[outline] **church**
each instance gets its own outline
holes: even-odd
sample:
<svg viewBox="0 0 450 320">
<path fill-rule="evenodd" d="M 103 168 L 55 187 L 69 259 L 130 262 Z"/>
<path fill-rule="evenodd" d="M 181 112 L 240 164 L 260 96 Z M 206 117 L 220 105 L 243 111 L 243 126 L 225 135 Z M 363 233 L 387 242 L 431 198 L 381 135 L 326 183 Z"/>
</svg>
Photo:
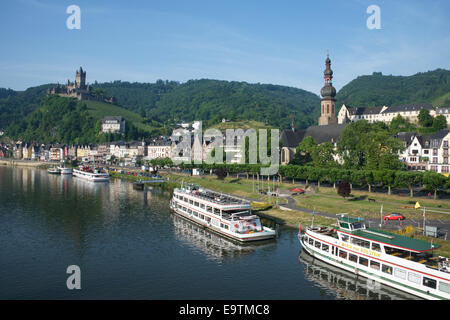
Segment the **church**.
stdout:
<svg viewBox="0 0 450 320">
<path fill-rule="evenodd" d="M 281 164 L 288 164 L 294 157 L 298 144 L 306 137 L 311 136 L 316 142 L 318 144 L 329 142 L 335 145 L 341 132 L 348 123 L 339 123 L 336 114 L 336 102 L 335 98 L 336 94 L 336 89 L 332 86 L 333 72 L 331 69 L 331 61 L 328 55 L 325 61 L 324 80 L 324 85 L 321 90 L 321 115 L 318 120 L 318 125 L 309 127 L 305 130 L 295 130 L 293 125 L 291 129 L 283 130 L 280 138 L 282 143 L 280 159 L 281 159 Z"/>
</svg>

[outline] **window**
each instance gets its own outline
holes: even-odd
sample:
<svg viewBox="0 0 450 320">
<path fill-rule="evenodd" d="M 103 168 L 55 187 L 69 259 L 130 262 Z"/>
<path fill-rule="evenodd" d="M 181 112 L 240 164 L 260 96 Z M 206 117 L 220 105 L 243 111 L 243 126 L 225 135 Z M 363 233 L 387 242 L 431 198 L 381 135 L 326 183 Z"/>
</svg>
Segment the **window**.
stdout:
<svg viewBox="0 0 450 320">
<path fill-rule="evenodd" d="M 312 245 L 314 244 L 314 240 L 311 238 L 309 238 L 308 242 L 311 246 Z"/>
<path fill-rule="evenodd" d="M 220 209 L 214 208 L 214 212 L 216 215 L 220 215 Z"/>
<path fill-rule="evenodd" d="M 347 259 L 347 252 L 345 251 L 339 250 L 339 257 L 346 259 Z"/>
<path fill-rule="evenodd" d="M 402 279 L 406 279 L 406 274 L 407 272 L 405 270 L 397 268 L 394 268 L 394 276 Z"/>
<path fill-rule="evenodd" d="M 199 207 L 199 203 L 198 202 L 194 202 L 194 206 Z"/>
<path fill-rule="evenodd" d="M 439 290 L 443 292 L 450 293 L 450 284 L 445 283 L 441 281 L 439 283 Z"/>
<path fill-rule="evenodd" d="M 359 257 L 359 264 L 360 264 L 367 267 L 368 265 L 368 261 L 369 263 L 368 259 L 361 257 Z"/>
<path fill-rule="evenodd" d="M 200 203 L 200 207 L 201 209 L 205 209 L 205 205 L 202 203 Z"/>
<path fill-rule="evenodd" d="M 392 267 L 388 266 L 389 265 L 382 264 L 382 272 L 389 274 L 392 274 Z"/>
<path fill-rule="evenodd" d="M 340 227 L 344 228 L 349 229 L 349 224 L 344 222 L 340 222 Z M 347 241 L 346 239 L 345 241 Z M 348 237 L 347 238 L 348 240 Z"/>
<path fill-rule="evenodd" d="M 374 242 L 372 242 L 372 250 L 376 251 L 381 252 L 381 248 L 379 244 Z"/>
<path fill-rule="evenodd" d="M 358 256 L 357 256 L 353 254 L 349 254 L 349 260 L 353 262 L 357 263 L 358 259 Z"/>
<path fill-rule="evenodd" d="M 193 204 L 193 200 L 191 199 L 189 199 L 189 204 L 193 205 L 191 204 Z"/>
<path fill-rule="evenodd" d="M 329 245 L 325 244 L 322 244 L 322 250 L 326 252 L 330 251 L 329 250 Z"/>
<path fill-rule="evenodd" d="M 353 237 L 351 237 L 351 243 L 356 245 L 359 246 L 367 248 L 370 248 L 370 242 L 365 240 Z"/>
<path fill-rule="evenodd" d="M 315 241 L 315 247 L 320 249 L 321 246 L 321 242 L 319 241 Z"/>
<path fill-rule="evenodd" d="M 370 267 L 376 270 L 380 270 L 380 263 L 379 263 L 375 261 L 371 260 L 370 263 Z"/>
<path fill-rule="evenodd" d="M 417 284 L 420 284 L 420 279 L 421 279 L 420 275 L 417 274 L 413 272 L 408 272 L 408 281 L 413 282 Z"/>
<path fill-rule="evenodd" d="M 206 206 L 207 213 L 208 212 L 212 212 L 212 207 L 210 206 Z"/>
<path fill-rule="evenodd" d="M 349 238 L 349 236 L 341 234 L 341 240 L 345 242 L 348 242 Z"/>
<path fill-rule="evenodd" d="M 436 289 L 437 283 L 437 281 L 433 279 L 425 277 L 423 277 L 423 285 L 430 288 L 435 289 Z"/>
</svg>

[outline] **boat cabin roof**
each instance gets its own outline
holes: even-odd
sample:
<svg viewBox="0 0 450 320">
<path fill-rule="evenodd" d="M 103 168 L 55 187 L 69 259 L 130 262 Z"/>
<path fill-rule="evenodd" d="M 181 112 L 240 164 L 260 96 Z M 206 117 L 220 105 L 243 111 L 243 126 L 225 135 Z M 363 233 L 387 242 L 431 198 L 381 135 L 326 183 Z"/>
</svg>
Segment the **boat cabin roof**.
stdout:
<svg viewBox="0 0 450 320">
<path fill-rule="evenodd" d="M 440 245 L 432 244 L 428 242 L 381 230 L 370 228 L 366 228 L 362 218 L 338 217 L 338 226 L 337 230 L 364 239 L 378 242 L 405 250 L 415 252 L 422 252 L 432 250 L 440 247 Z"/>
</svg>

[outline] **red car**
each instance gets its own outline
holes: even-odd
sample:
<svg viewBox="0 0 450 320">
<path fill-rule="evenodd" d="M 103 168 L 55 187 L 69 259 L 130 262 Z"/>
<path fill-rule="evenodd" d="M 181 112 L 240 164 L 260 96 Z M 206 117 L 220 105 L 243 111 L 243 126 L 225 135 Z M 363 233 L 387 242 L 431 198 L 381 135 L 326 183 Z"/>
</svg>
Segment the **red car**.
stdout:
<svg viewBox="0 0 450 320">
<path fill-rule="evenodd" d="M 392 213 L 389 215 L 384 216 L 384 220 L 386 221 L 387 220 L 404 220 L 405 218 L 404 216 L 399 213 Z"/>
</svg>

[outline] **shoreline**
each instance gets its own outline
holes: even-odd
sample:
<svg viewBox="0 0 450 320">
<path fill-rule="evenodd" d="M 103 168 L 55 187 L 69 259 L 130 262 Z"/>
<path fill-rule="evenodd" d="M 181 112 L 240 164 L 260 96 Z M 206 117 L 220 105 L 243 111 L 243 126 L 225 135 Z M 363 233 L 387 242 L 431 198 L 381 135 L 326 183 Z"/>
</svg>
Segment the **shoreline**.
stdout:
<svg viewBox="0 0 450 320">
<path fill-rule="evenodd" d="M 0 159 L 0 166 L 9 166 L 13 167 L 17 166 L 32 167 L 39 168 L 37 167 L 59 164 L 59 162 L 45 162 L 39 161 L 25 160 L 5 159 Z"/>
</svg>

